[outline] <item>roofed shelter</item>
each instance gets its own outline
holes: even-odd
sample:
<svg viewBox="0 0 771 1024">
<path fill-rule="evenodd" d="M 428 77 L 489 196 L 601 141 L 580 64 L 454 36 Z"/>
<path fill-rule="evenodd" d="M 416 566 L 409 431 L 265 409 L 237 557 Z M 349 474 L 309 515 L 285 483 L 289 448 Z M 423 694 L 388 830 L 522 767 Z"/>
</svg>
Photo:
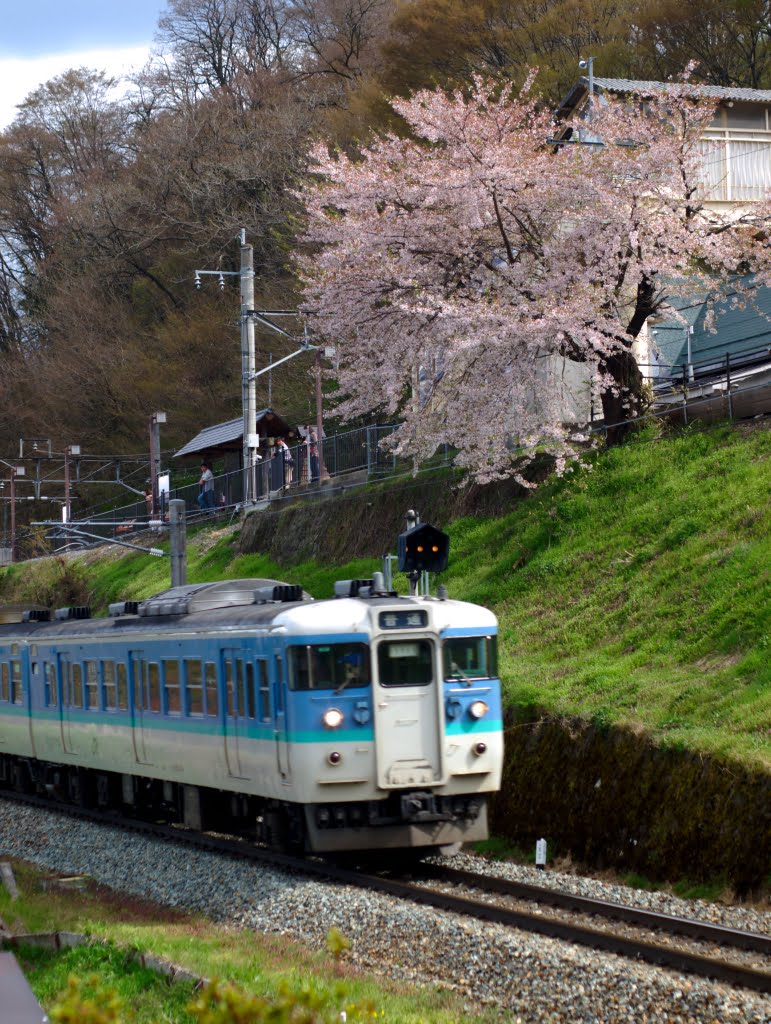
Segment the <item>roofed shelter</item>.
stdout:
<svg viewBox="0 0 771 1024">
<path fill-rule="evenodd" d="M 243 451 L 243 417 L 206 427 L 174 454 L 175 458 L 197 455 L 202 459 L 209 460 L 216 457 L 228 456 L 234 468 L 241 467 Z M 256 425 L 261 447 L 267 447 L 267 439 L 287 435 L 291 429 L 289 424 L 271 409 L 264 409 L 256 413 Z"/>
</svg>

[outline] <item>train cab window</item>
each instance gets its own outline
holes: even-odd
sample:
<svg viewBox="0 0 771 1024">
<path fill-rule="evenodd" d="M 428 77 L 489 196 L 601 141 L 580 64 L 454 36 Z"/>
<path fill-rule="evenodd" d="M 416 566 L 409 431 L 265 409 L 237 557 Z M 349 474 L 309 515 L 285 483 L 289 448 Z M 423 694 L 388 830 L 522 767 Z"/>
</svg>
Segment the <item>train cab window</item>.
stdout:
<svg viewBox="0 0 771 1024">
<path fill-rule="evenodd" d="M 0 666 L 0 700 L 7 702 L 9 701 L 10 686 L 10 673 L 8 663 L 4 662 Z"/>
<path fill-rule="evenodd" d="M 216 665 L 213 663 L 206 663 L 205 672 L 206 715 L 214 717 L 218 716 L 218 695 Z"/>
<path fill-rule="evenodd" d="M 358 643 L 342 643 L 336 644 L 293 646 L 289 648 L 290 688 L 294 690 L 309 690 L 332 689 L 339 692 L 344 689 L 368 687 L 370 681 L 369 649 L 366 644 Z"/>
<path fill-rule="evenodd" d="M 475 679 L 491 678 L 497 675 L 497 648 L 495 636 L 478 636 L 474 637 L 454 637 L 445 641 L 443 649 L 444 655 L 444 676 L 447 681 L 459 681 L 465 683 Z"/>
<path fill-rule="evenodd" d="M 378 667 L 381 686 L 421 686 L 430 684 L 433 677 L 433 654 L 431 641 L 418 639 L 409 641 L 389 641 L 381 642 L 378 647 Z"/>
<path fill-rule="evenodd" d="M 259 660 L 257 663 L 257 668 L 259 691 L 259 716 L 262 721 L 270 721 L 271 716 L 270 709 L 270 690 L 268 668 L 267 660 Z"/>
<path fill-rule="evenodd" d="M 165 706 L 167 713 L 177 715 L 181 714 L 180 679 L 179 661 L 175 659 L 173 660 L 164 660 L 163 665 Z"/>
<path fill-rule="evenodd" d="M 104 706 L 106 710 L 117 710 L 116 674 L 115 673 L 115 663 L 112 661 L 101 661 L 104 698 Z"/>
<path fill-rule="evenodd" d="M 21 662 L 15 660 L 11 662 L 11 699 L 13 704 L 22 704 L 23 700 L 22 687 L 22 683 Z"/>
<path fill-rule="evenodd" d="M 203 677 L 202 664 L 200 660 L 187 659 L 185 663 L 186 681 L 186 713 L 193 716 L 203 716 Z"/>
<path fill-rule="evenodd" d="M 120 662 L 115 665 L 116 671 L 117 705 L 120 710 L 128 710 L 128 674 L 126 664 Z"/>
<path fill-rule="evenodd" d="M 158 663 L 150 662 L 146 664 L 147 674 L 147 710 L 155 712 L 160 712 L 161 708 L 160 680 L 160 667 Z"/>
<path fill-rule="evenodd" d="M 95 661 L 86 661 L 84 664 L 85 669 L 86 697 L 87 698 L 86 707 L 91 710 L 99 709 L 99 682 L 98 663 Z"/>
<path fill-rule="evenodd" d="M 45 705 L 49 707 L 55 707 L 57 704 L 57 690 L 53 664 L 50 662 L 44 662 L 43 666 L 44 680 L 44 695 Z"/>
</svg>

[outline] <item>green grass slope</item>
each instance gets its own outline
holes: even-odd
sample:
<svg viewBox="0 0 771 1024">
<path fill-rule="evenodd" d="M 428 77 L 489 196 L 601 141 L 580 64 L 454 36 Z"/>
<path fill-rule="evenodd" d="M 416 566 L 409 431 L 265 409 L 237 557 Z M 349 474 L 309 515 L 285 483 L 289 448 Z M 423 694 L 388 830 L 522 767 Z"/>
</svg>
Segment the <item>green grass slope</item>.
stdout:
<svg viewBox="0 0 771 1024">
<path fill-rule="evenodd" d="M 749 765 L 771 767 L 771 430 L 768 423 L 753 428 L 725 426 L 707 431 L 696 429 L 662 439 L 651 429 L 623 447 L 598 455 L 591 466 L 550 483 L 502 519 L 487 522 L 467 519 L 452 525 L 453 557 L 448 575 L 451 595 L 490 605 L 500 617 L 506 700 L 510 703 L 541 706 L 556 714 L 584 714 L 602 722 L 641 725 L 664 742 L 734 757 Z"/>
</svg>

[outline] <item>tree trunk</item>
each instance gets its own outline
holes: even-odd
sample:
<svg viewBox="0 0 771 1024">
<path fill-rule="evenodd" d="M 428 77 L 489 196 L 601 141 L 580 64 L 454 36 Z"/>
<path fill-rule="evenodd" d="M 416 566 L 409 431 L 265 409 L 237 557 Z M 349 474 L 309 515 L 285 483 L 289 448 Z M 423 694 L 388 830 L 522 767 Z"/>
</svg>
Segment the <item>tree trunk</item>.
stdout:
<svg viewBox="0 0 771 1024">
<path fill-rule="evenodd" d="M 612 376 L 616 384 L 615 388 L 604 391 L 602 395 L 602 403 L 606 434 L 606 442 L 609 446 L 621 443 L 630 428 L 629 421 L 640 414 L 642 403 L 642 376 L 630 348 L 625 348 L 605 360 L 600 368 Z"/>
<path fill-rule="evenodd" d="M 612 376 L 616 386 L 602 393 L 602 402 L 606 434 L 606 444 L 611 445 L 620 444 L 630 427 L 629 421 L 640 414 L 642 407 L 642 393 L 643 377 L 631 351 L 631 343 L 625 338 L 621 340 L 624 347 L 602 362 L 600 369 Z M 638 284 L 634 311 L 627 327 L 627 335 L 636 338 L 647 320 L 656 310 L 661 298 L 656 294 L 655 281 L 645 276 Z"/>
</svg>

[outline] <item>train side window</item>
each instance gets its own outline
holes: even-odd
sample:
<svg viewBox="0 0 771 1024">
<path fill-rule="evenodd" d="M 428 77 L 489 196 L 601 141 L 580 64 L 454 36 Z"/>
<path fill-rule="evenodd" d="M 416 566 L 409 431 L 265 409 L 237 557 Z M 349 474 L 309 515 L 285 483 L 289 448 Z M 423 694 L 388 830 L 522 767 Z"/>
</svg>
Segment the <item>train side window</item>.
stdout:
<svg viewBox="0 0 771 1024">
<path fill-rule="evenodd" d="M 203 716 L 203 679 L 202 664 L 200 660 L 187 659 L 185 663 L 186 675 L 186 689 L 187 693 L 186 704 L 187 714 L 194 716 Z"/>
<path fill-rule="evenodd" d="M 275 703 L 275 710 L 277 715 L 284 713 L 284 658 L 280 655 L 275 655 L 276 680 Z"/>
<path fill-rule="evenodd" d="M 0 699 L 5 702 L 9 701 L 10 686 L 9 685 L 10 676 L 8 663 L 4 662 L 0 665 Z"/>
<path fill-rule="evenodd" d="M 22 688 L 21 661 L 15 660 L 11 662 L 11 699 L 14 704 L 22 704 Z"/>
<path fill-rule="evenodd" d="M 118 662 L 115 667 L 116 671 L 117 705 L 120 710 L 128 710 L 128 676 L 126 663 Z"/>
<path fill-rule="evenodd" d="M 145 707 L 145 702 L 143 698 L 144 676 L 144 663 L 142 658 L 136 657 L 132 659 L 132 668 L 134 684 L 134 706 L 136 710 L 141 710 Z"/>
<path fill-rule="evenodd" d="M 247 714 L 247 709 L 245 695 L 245 681 L 244 662 L 240 658 L 235 661 L 236 669 L 237 691 L 237 714 L 243 717 Z"/>
<path fill-rule="evenodd" d="M 99 682 L 98 663 L 95 661 L 85 661 L 85 673 L 87 708 L 91 710 L 99 708 Z"/>
<path fill-rule="evenodd" d="M 206 663 L 205 670 L 206 715 L 216 717 L 218 714 L 218 701 L 217 680 L 216 665 L 212 663 Z"/>
<path fill-rule="evenodd" d="M 180 678 L 179 661 L 175 659 L 173 660 L 164 660 L 163 665 L 164 675 L 165 705 L 167 713 L 177 715 L 181 714 L 180 685 Z"/>
<path fill-rule="evenodd" d="M 257 668 L 259 688 L 259 716 L 262 721 L 269 721 L 271 717 L 270 708 L 270 689 L 268 668 L 268 664 L 266 660 L 259 660 L 257 663 Z"/>
<path fill-rule="evenodd" d="M 106 710 L 116 710 L 117 706 L 117 702 L 115 664 L 113 661 L 102 661 L 101 665 L 102 669 L 102 674 L 104 697 L 104 706 Z"/>
<path fill-rule="evenodd" d="M 147 670 L 147 692 L 148 700 L 147 709 L 153 712 L 160 712 L 161 708 L 160 679 L 159 663 L 150 662 L 146 664 Z"/>
<path fill-rule="evenodd" d="M 46 706 L 53 707 L 57 706 L 57 690 L 53 664 L 50 662 L 44 662 L 43 666 L 44 678 L 44 686 L 45 702 Z"/>
<path fill-rule="evenodd" d="M 83 709 L 83 688 L 82 669 L 80 663 L 69 663 L 70 693 L 70 706 Z"/>
<path fill-rule="evenodd" d="M 236 699 L 235 688 L 235 682 L 233 668 L 233 661 L 229 658 L 225 658 L 225 687 L 226 709 L 226 714 L 232 717 L 235 712 L 235 703 Z"/>
<path fill-rule="evenodd" d="M 254 666 L 251 661 L 247 661 L 245 665 L 246 677 L 246 715 L 251 719 L 255 719 L 256 715 L 255 686 L 255 679 Z"/>
</svg>

